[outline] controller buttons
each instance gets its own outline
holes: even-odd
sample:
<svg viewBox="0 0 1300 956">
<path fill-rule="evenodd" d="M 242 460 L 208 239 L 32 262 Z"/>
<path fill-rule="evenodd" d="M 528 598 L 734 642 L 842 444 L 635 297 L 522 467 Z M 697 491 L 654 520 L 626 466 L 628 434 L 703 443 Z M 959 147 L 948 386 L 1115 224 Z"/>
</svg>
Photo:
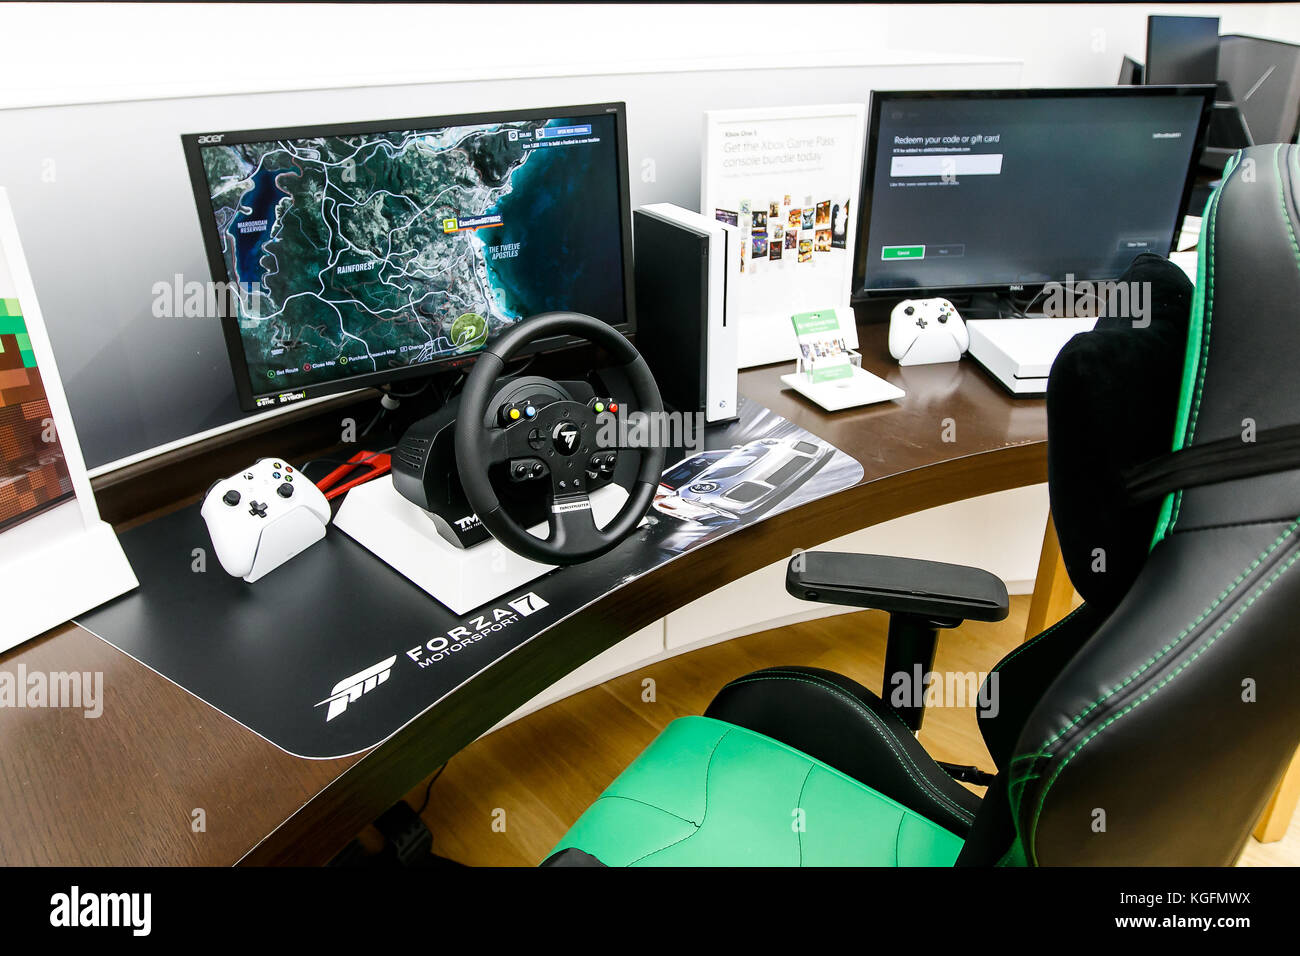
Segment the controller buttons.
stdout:
<svg viewBox="0 0 1300 956">
<path fill-rule="evenodd" d="M 534 479 L 542 476 L 545 469 L 543 464 L 537 459 L 516 459 L 510 463 L 510 478 L 515 481 L 524 481 Z"/>
<path fill-rule="evenodd" d="M 523 412 L 525 418 L 531 419 L 535 417 L 537 413 L 537 411 L 535 407 L 531 405 L 526 405 Z"/>
<path fill-rule="evenodd" d="M 277 494 L 281 497 L 286 499 L 292 496 L 294 492 L 294 488 L 292 484 L 285 482 L 280 485 L 277 489 Z"/>
<path fill-rule="evenodd" d="M 237 506 L 241 500 L 241 494 L 236 490 L 233 489 L 226 492 L 222 499 L 225 504 L 232 507 Z"/>
</svg>

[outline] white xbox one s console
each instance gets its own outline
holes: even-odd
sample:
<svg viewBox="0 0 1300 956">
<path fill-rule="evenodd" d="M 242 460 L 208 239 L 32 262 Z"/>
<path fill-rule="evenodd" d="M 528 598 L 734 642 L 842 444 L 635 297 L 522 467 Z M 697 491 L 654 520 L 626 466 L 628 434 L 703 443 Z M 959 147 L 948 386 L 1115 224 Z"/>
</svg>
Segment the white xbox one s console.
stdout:
<svg viewBox="0 0 1300 956">
<path fill-rule="evenodd" d="M 739 266 L 740 235 L 736 228 L 671 203 L 643 205 L 634 215 L 637 322 L 636 345 L 654 373 L 665 402 L 682 413 L 702 413 L 708 423 L 731 421 L 737 417 L 738 337 L 736 324 L 729 316 L 728 276 Z"/>
<path fill-rule="evenodd" d="M 1092 330 L 1097 318 L 1041 318 L 971 320 L 968 324 L 970 354 L 1010 392 L 1023 395 L 1045 395 L 1050 369 L 1058 353 L 1074 335 Z"/>
</svg>

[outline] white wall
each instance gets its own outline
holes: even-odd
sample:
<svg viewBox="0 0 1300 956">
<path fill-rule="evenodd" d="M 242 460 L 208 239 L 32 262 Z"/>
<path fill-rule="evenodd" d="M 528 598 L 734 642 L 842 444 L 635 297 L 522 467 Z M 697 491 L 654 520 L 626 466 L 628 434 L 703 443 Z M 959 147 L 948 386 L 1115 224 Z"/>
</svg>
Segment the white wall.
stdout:
<svg viewBox="0 0 1300 956">
<path fill-rule="evenodd" d="M 67 4 L 0 3 L 0 107 L 150 96 L 421 81 L 444 75 L 458 78 L 682 68 L 720 62 L 809 65 L 870 52 L 883 62 L 910 51 L 1024 59 L 1024 85 L 1114 84 L 1123 54 L 1144 58 L 1146 15 L 1154 12 L 1220 16 L 1222 33 L 1243 32 L 1300 42 L 1300 4 L 1089 4 L 639 5 L 547 5 Z"/>
</svg>

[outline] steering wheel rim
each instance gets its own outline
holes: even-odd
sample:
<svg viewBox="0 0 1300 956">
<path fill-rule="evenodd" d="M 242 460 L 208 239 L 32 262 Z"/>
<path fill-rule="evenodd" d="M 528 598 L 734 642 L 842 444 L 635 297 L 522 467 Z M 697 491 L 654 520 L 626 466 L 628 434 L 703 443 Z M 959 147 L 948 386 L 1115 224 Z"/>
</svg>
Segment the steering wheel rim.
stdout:
<svg viewBox="0 0 1300 956">
<path fill-rule="evenodd" d="M 577 402 L 556 402 L 541 408 L 537 421 L 519 422 L 503 428 L 488 424 L 488 405 L 496 382 L 513 356 L 533 341 L 565 335 L 576 336 L 606 348 L 626 376 L 633 390 L 633 410 L 654 415 L 663 411 L 661 395 L 647 364 L 631 343 L 613 327 L 591 316 L 570 312 L 539 314 L 513 326 L 480 353 L 462 388 L 454 436 L 456 465 L 466 497 L 483 526 L 504 546 L 530 560 L 557 565 L 579 564 L 608 552 L 633 533 L 652 502 L 662 472 L 666 451 L 662 446 L 627 448 L 640 454 L 639 468 L 623 505 L 603 529 L 596 527 L 582 477 L 582 462 L 597 446 L 595 413 Z M 486 476 L 492 464 L 545 453 L 550 469 L 547 539 L 537 538 L 506 513 Z M 560 431 L 577 435 L 577 445 L 564 450 L 559 443 Z M 528 435 L 543 435 L 547 441 L 544 452 L 528 444 Z"/>
</svg>

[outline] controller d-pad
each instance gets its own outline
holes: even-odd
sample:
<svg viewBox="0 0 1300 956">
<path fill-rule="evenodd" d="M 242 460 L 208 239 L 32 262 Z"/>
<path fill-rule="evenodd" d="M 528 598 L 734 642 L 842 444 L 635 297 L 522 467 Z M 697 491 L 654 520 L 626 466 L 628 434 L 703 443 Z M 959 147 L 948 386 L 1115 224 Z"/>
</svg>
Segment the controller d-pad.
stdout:
<svg viewBox="0 0 1300 956">
<path fill-rule="evenodd" d="M 916 324 L 918 327 L 923 329 L 927 327 L 928 323 L 926 321 L 923 317 L 918 317 Z"/>
<path fill-rule="evenodd" d="M 250 503 L 249 513 L 258 517 L 265 518 L 267 514 L 267 504 L 263 502 L 259 503 L 253 499 Z"/>
</svg>

